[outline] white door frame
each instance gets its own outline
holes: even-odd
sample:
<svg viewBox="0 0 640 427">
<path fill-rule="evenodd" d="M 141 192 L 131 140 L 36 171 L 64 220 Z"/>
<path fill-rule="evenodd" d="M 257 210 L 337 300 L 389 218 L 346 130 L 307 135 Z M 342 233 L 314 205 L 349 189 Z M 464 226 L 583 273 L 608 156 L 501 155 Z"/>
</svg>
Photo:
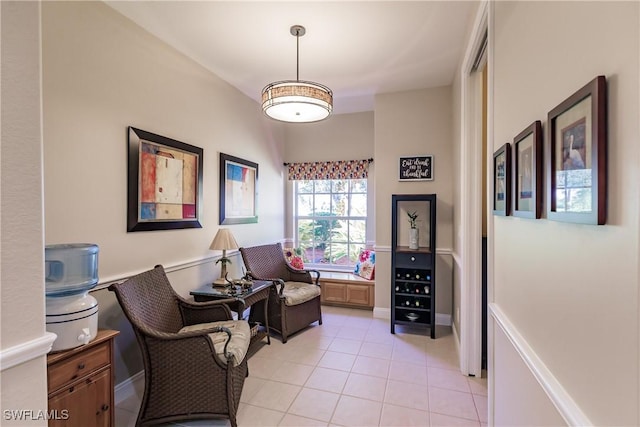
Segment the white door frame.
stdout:
<svg viewBox="0 0 640 427">
<path fill-rule="evenodd" d="M 461 150 L 461 221 L 462 269 L 460 312 L 460 370 L 465 375 L 481 376 L 482 348 L 482 219 L 481 215 L 482 201 L 482 74 L 474 71 L 474 64 L 488 27 L 489 2 L 484 1 L 479 6 L 461 68 L 461 135 L 462 139 Z M 485 62 L 489 52 L 485 52 L 484 57 Z M 491 48 L 488 42 L 487 49 Z"/>
</svg>

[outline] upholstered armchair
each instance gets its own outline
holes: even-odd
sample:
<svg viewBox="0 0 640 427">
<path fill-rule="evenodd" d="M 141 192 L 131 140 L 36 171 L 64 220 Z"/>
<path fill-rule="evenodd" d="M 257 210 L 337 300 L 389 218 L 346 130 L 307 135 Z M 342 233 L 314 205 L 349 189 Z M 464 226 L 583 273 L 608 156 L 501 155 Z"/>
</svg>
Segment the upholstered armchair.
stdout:
<svg viewBox="0 0 640 427">
<path fill-rule="evenodd" d="M 183 420 L 215 418 L 228 418 L 232 426 L 236 426 L 236 414 L 247 371 L 247 360 L 246 355 L 250 338 L 250 330 L 247 321 L 234 321 L 225 300 L 202 303 L 194 303 L 186 300 L 175 293 L 161 265 L 132 277 L 124 282 L 110 286 L 109 290 L 114 292 L 125 315 L 131 323 L 142 352 L 145 376 L 145 389 L 136 425 L 148 425 Z"/>
<path fill-rule="evenodd" d="M 271 288 L 268 305 L 269 330 L 273 329 L 282 336 L 282 342 L 286 343 L 289 336 L 305 328 L 316 321 L 321 325 L 322 321 L 320 298 L 321 291 L 318 281 L 321 274 L 315 270 L 302 270 L 296 269 L 286 262 L 281 243 L 239 248 L 248 274 L 255 280 L 273 281 L 276 285 Z M 264 323 L 265 315 L 261 306 L 254 306 L 256 312 L 252 311 L 250 321 L 260 321 Z"/>
</svg>

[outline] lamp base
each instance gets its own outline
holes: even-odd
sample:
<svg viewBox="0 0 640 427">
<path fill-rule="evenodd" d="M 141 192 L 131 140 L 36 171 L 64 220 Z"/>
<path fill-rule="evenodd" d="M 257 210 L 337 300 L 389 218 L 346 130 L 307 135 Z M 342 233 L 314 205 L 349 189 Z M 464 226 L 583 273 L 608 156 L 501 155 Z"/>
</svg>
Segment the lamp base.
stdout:
<svg viewBox="0 0 640 427">
<path fill-rule="evenodd" d="M 213 286 L 220 287 L 226 287 L 228 284 L 224 278 L 222 277 L 213 282 Z"/>
</svg>

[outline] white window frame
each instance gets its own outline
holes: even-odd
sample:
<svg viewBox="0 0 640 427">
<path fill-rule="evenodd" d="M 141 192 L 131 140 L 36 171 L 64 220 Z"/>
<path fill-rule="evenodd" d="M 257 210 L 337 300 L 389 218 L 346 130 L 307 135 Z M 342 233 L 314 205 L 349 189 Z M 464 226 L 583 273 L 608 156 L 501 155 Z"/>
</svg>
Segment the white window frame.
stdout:
<svg viewBox="0 0 640 427">
<path fill-rule="evenodd" d="M 360 250 L 365 249 L 368 241 L 368 221 L 370 205 L 369 200 L 369 180 L 366 178 L 357 178 L 353 179 L 320 180 L 292 180 L 293 186 L 292 192 L 293 198 L 293 224 L 296 246 L 300 245 L 298 220 L 339 220 L 346 221 L 353 220 L 364 221 L 365 234 L 364 241 L 352 243 L 347 239 L 348 255 L 353 245 L 361 245 Z M 363 192 L 352 192 L 350 184 L 349 189 L 346 193 L 349 200 L 349 205 L 351 208 L 351 197 L 355 194 L 366 196 L 366 215 L 362 216 L 299 216 L 298 197 L 298 185 L 300 181 L 337 181 L 345 181 L 361 180 L 366 183 L 366 190 Z M 314 263 L 306 261 L 305 268 L 310 268 L 322 270 L 347 271 L 352 271 L 355 266 L 356 261 L 352 264 L 345 265 L 325 263 Z M 333 193 L 332 189 L 329 193 L 316 193 L 315 185 L 312 193 L 303 193 L 314 195 L 314 201 L 317 194 L 346 194 L 344 193 Z M 330 198 L 332 204 L 334 198 Z M 354 256 L 359 256 L 359 253 Z"/>
</svg>

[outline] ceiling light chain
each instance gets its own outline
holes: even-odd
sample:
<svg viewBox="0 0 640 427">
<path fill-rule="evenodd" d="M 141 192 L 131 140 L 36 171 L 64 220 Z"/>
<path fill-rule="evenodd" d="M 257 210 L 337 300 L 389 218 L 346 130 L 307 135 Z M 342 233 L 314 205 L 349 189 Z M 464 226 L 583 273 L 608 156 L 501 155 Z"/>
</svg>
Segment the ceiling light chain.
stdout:
<svg viewBox="0 0 640 427">
<path fill-rule="evenodd" d="M 289 80 L 271 83 L 262 90 L 262 107 L 265 114 L 274 119 L 287 122 L 313 122 L 322 120 L 328 117 L 332 111 L 333 94 L 329 88 L 317 83 L 299 80 L 299 38 L 306 33 L 306 29 L 299 25 L 295 25 L 290 28 L 290 33 L 296 37 L 296 81 Z"/>
</svg>

